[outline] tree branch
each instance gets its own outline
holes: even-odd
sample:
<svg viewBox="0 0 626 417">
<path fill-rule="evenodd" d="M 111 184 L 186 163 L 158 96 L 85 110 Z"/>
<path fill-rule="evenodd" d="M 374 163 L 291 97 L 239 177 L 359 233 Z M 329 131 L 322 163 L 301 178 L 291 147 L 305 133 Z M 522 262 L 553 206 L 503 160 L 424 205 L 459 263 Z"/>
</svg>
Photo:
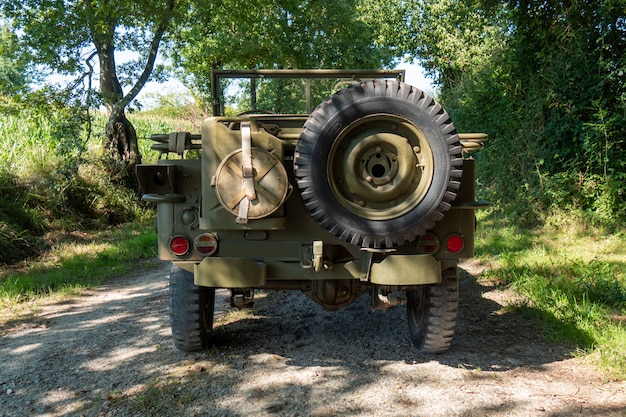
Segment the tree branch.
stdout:
<svg viewBox="0 0 626 417">
<path fill-rule="evenodd" d="M 163 36 L 167 29 L 172 16 L 172 12 L 174 8 L 174 0 L 168 0 L 167 5 L 167 9 L 164 14 L 156 29 L 151 43 L 147 61 L 142 73 L 130 91 L 114 105 L 118 111 L 124 108 L 134 99 L 144 86 L 150 77 L 152 73 L 160 44 Z"/>
</svg>

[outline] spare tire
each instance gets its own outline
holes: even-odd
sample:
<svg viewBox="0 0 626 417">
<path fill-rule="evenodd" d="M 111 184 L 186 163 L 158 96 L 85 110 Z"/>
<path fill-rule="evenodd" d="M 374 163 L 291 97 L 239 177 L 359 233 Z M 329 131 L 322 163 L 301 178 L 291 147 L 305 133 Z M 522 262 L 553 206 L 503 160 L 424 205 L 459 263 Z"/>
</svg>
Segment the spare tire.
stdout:
<svg viewBox="0 0 626 417">
<path fill-rule="evenodd" d="M 388 248 L 413 240 L 432 227 L 450 207 L 458 189 L 462 172 L 462 149 L 456 130 L 447 113 L 434 99 L 420 90 L 405 83 L 386 80 L 372 80 L 351 85 L 330 97 L 316 108 L 305 123 L 297 144 L 294 160 L 295 175 L 301 196 L 309 212 L 319 225 L 342 240 L 361 247 Z"/>
</svg>

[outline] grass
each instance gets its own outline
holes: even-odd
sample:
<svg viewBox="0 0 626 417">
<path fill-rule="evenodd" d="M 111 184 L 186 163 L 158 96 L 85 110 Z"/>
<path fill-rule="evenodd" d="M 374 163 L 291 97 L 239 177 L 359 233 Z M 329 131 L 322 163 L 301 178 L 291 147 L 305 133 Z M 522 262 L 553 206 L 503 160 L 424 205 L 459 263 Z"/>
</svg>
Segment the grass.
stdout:
<svg viewBox="0 0 626 417">
<path fill-rule="evenodd" d="M 504 283 L 517 293 L 523 296 L 523 301 L 511 307 L 523 314 L 530 315 L 541 322 L 549 338 L 574 344 L 578 353 L 586 354 L 612 377 L 626 379 L 626 236 L 620 234 L 606 235 L 597 231 L 563 223 L 558 227 L 545 227 L 534 230 L 523 230 L 513 227 L 500 227 L 497 219 L 484 214 L 479 223 L 477 250 L 481 259 L 492 266 L 485 274 L 485 278 Z"/>
<path fill-rule="evenodd" d="M 27 113 L 26 115 L 3 114 L 0 123 L 0 165 L 22 179 L 35 179 L 39 176 L 43 176 L 56 168 L 66 154 L 66 147 L 74 145 L 78 139 L 74 136 L 86 136 L 85 132 L 69 135 L 59 132 L 58 124 L 46 113 Z M 205 116 L 201 111 L 190 109 L 186 112 L 172 113 L 155 110 L 127 114 L 128 118 L 135 127 L 141 154 L 145 162 L 153 162 L 160 156 L 149 148 L 153 143 L 150 139 L 150 135 L 178 131 L 187 131 L 199 134 L 202 120 Z M 92 110 L 92 139 L 84 145 L 90 155 L 100 154 L 103 138 L 104 127 L 107 120 L 105 114 Z"/>
<path fill-rule="evenodd" d="M 18 105 L 0 95 L 0 264 L 11 264 L 37 255 L 48 249 L 44 237 L 46 233 L 58 231 L 93 230 L 129 222 L 139 221 L 152 214 L 153 206 L 141 202 L 137 191 L 123 186 L 116 169 L 103 152 L 103 132 L 108 118 L 101 112 L 91 111 L 91 135 L 87 134 L 84 113 L 79 110 L 68 108 L 55 102 L 28 106 L 26 102 L 16 101 Z M 153 111 L 127 114 L 136 129 L 141 154 L 145 163 L 154 163 L 160 155 L 149 148 L 153 143 L 149 138 L 151 134 L 183 130 L 198 132 L 203 114 L 189 105 L 182 110 Z"/>
<path fill-rule="evenodd" d="M 0 307 L 4 309 L 13 305 L 54 294 L 75 293 L 83 289 L 97 286 L 106 279 L 136 270 L 146 269 L 155 265 L 157 242 L 156 233 L 148 229 L 145 224 L 131 224 L 100 231 L 65 234 L 57 237 L 58 242 L 51 249 L 40 257 L 10 267 L 6 266 L 0 269 Z"/>
</svg>

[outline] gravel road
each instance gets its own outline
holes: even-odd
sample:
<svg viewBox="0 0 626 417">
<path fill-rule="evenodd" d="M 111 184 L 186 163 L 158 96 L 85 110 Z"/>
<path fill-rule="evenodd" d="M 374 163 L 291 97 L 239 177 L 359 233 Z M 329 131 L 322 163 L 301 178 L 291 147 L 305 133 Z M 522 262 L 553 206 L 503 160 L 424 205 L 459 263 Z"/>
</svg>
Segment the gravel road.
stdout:
<svg viewBox="0 0 626 417">
<path fill-rule="evenodd" d="M 404 307 L 384 312 L 370 312 L 367 296 L 339 312 L 327 312 L 298 292 L 270 292 L 259 295 L 253 312 L 232 312 L 221 295 L 216 320 L 215 346 L 203 353 L 187 354 L 176 351 L 170 338 L 167 305 L 168 264 L 140 275 L 123 276 L 68 301 L 49 301 L 38 307 L 34 316 L 11 321 L 0 326 L 0 416 L 322 416 L 626 416 L 626 381 L 607 381 L 582 358 L 572 358 L 572 346 L 547 342 L 534 322 L 502 309 L 507 293 L 477 278 L 481 269 L 467 262 L 461 282 L 460 318 L 452 349 L 442 355 L 419 355 L 410 344 Z"/>
</svg>

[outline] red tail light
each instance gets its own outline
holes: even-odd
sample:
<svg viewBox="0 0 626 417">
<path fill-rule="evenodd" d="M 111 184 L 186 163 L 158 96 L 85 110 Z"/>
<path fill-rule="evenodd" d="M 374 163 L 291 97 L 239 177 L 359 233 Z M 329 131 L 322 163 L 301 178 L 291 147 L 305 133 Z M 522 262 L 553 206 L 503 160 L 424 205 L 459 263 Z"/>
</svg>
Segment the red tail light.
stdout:
<svg viewBox="0 0 626 417">
<path fill-rule="evenodd" d="M 189 252 L 190 248 L 190 242 L 186 237 L 182 236 L 174 236 L 170 241 L 170 249 L 173 254 L 177 256 L 184 256 Z"/>
<path fill-rule="evenodd" d="M 421 253 L 428 254 L 434 254 L 439 250 L 440 246 L 440 242 L 438 237 L 433 233 L 426 233 L 420 237 L 418 241 L 418 249 Z"/>
<path fill-rule="evenodd" d="M 197 236 L 194 241 L 194 246 L 196 251 L 202 255 L 209 256 L 216 252 L 218 245 L 216 236 L 211 233 L 204 233 Z"/>
<path fill-rule="evenodd" d="M 451 253 L 458 253 L 462 251 L 465 245 L 465 243 L 463 237 L 457 234 L 449 235 L 446 239 L 446 246 L 447 250 Z"/>
</svg>

